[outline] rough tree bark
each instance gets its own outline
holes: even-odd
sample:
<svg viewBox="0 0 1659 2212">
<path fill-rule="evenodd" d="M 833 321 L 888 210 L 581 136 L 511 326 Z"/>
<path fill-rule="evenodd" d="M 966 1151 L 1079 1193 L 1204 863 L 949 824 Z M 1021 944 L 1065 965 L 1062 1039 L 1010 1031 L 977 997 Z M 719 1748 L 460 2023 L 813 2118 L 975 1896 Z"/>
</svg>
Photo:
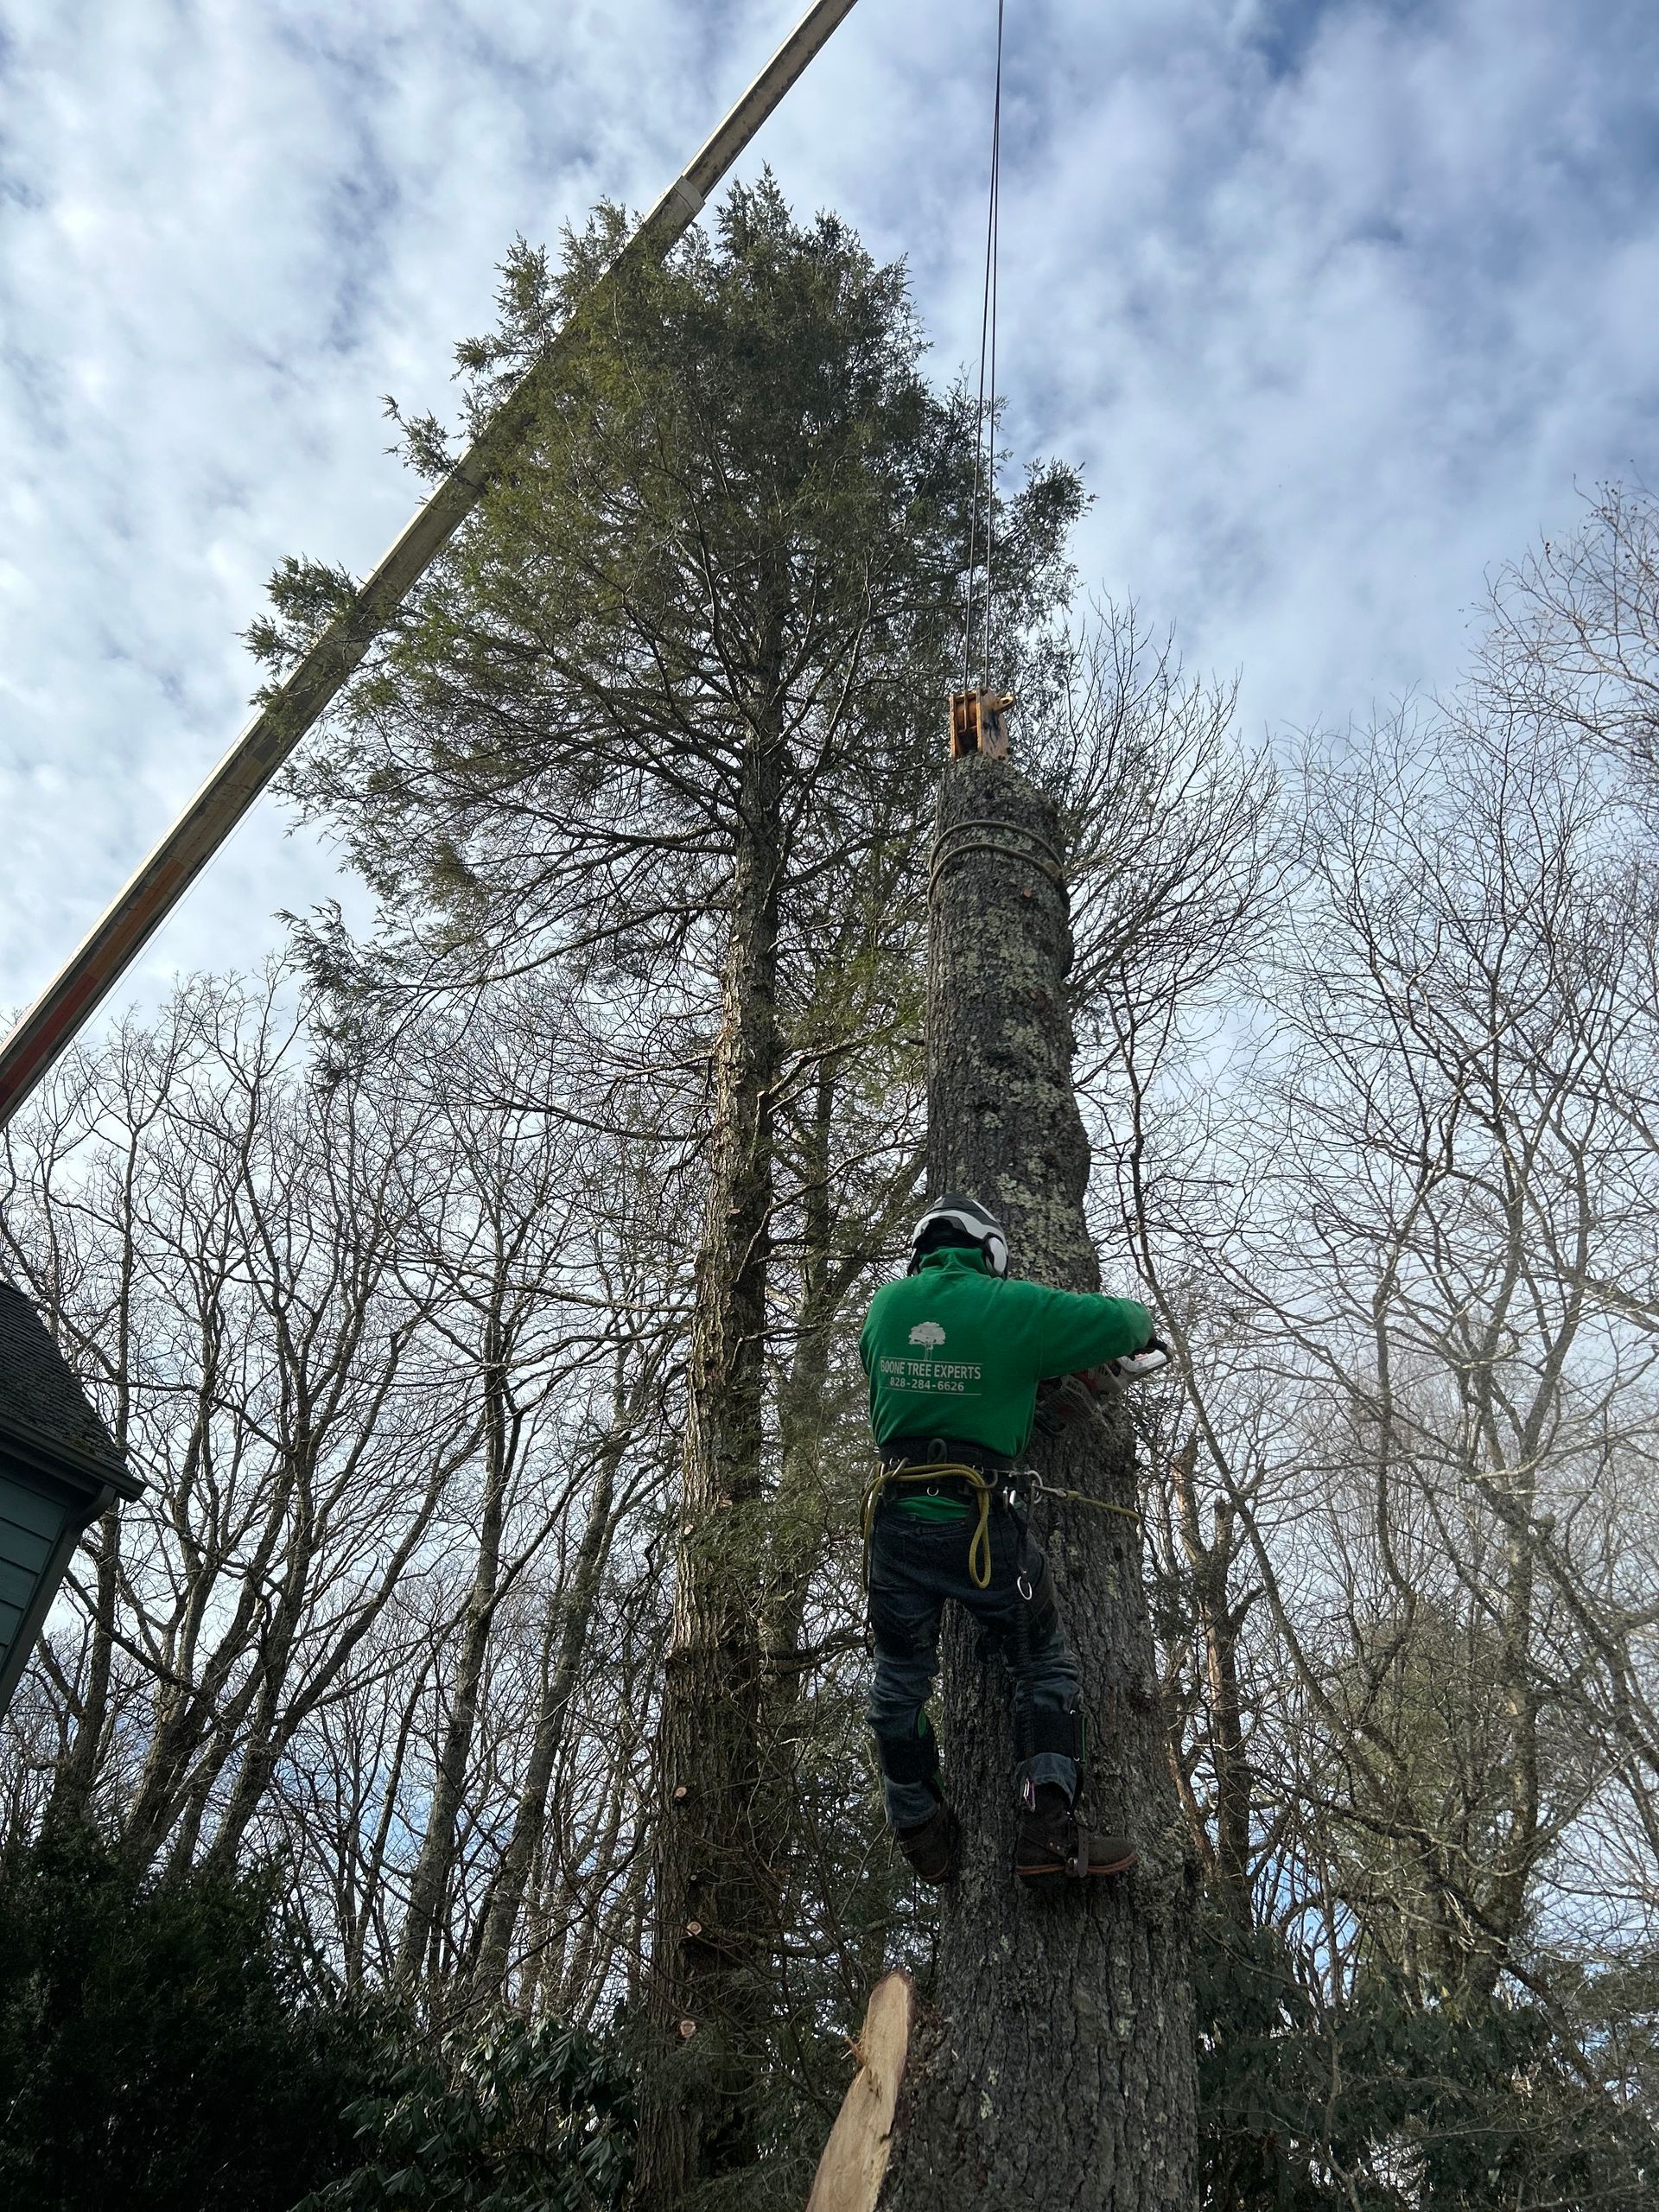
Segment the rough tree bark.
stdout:
<svg viewBox="0 0 1659 2212">
<path fill-rule="evenodd" d="M 760 1516 L 767 1286 L 771 1231 L 784 754 L 775 712 L 759 717 L 746 757 L 739 805 L 705 1219 L 698 1257 L 673 1624 L 664 1669 L 656 1764 L 658 1794 L 648 2047 L 642 2075 L 636 2202 L 644 2212 L 668 2212 L 702 2181 L 751 2162 L 762 1967 L 776 1913 L 754 1834 L 764 1671 L 757 1592 L 762 1573 Z"/>
<path fill-rule="evenodd" d="M 1132 1876 L 1038 1901 L 1014 1890 L 1014 1748 L 1001 1663 L 982 1664 L 965 1622 L 947 1621 L 940 1725 L 948 1784 L 968 1831 L 962 1879 L 943 1895 L 933 2015 L 918 2031 L 880 2203 L 891 2212 L 957 2212 L 964 2202 L 1075 2212 L 1189 2212 L 1194 2202 L 1195 2057 L 1189 1961 L 1193 1872 L 1165 1754 L 1137 1524 L 1122 1515 L 1069 1504 L 1039 1524 L 1082 1673 L 1092 1741 L 1084 1804 L 1100 1827 L 1123 1825 L 1139 1845 L 1141 1862 Z M 935 859 L 929 972 L 930 1188 L 972 1192 L 1006 1222 L 1017 1271 L 1074 1291 L 1099 1288 L 1099 1268 L 1083 1212 L 1090 1152 L 1073 1093 L 1065 979 L 1071 950 L 1057 810 L 1008 764 L 971 754 L 945 770 Z M 1120 1410 L 1033 1450 L 1029 1460 L 1049 1479 L 1129 1510 L 1136 1505 L 1132 1438 Z"/>
</svg>

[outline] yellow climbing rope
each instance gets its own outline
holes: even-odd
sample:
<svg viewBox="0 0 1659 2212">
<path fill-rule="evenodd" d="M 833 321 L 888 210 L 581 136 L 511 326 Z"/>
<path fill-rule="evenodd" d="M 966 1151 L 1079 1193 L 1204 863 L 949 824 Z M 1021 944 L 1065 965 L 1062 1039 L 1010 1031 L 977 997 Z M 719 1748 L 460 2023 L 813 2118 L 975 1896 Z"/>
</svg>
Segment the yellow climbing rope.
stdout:
<svg viewBox="0 0 1659 2212">
<path fill-rule="evenodd" d="M 988 1589 L 991 1575 L 989 1513 L 998 1490 L 1008 1478 L 1001 1474 L 994 1479 L 982 1470 L 960 1463 L 938 1462 L 882 1467 L 866 1490 L 861 1515 L 864 1575 L 867 1586 L 874 1517 L 882 1493 L 890 1483 L 904 1485 L 928 1484 L 943 1476 L 965 1480 L 976 1495 L 978 1511 L 969 1551 L 969 1572 L 976 1588 Z M 1088 1505 L 1141 1524 L 1138 1510 L 1051 1484 L 1033 1471 L 1020 1470 L 1017 1478 L 1030 1484 L 1033 1496 Z"/>
<path fill-rule="evenodd" d="M 882 1492 L 890 1482 L 904 1485 L 930 1483 L 943 1476 L 964 1479 L 977 1495 L 977 1517 L 969 1554 L 969 1575 L 977 1589 L 988 1588 L 991 1573 L 989 1532 L 989 1510 L 999 1484 L 980 1469 L 958 1463 L 938 1462 L 883 1467 L 866 1491 L 862 1516 L 865 1577 L 868 1585 L 869 1556 L 874 1516 Z"/>
<path fill-rule="evenodd" d="M 1034 1495 L 1082 1503 L 1130 1520 L 1141 1526 L 1141 1517 L 1138 1509 L 1122 1505 L 1083 1492 L 1051 1484 L 1038 1474 L 1032 1473 L 1028 1476 Z"/>
</svg>

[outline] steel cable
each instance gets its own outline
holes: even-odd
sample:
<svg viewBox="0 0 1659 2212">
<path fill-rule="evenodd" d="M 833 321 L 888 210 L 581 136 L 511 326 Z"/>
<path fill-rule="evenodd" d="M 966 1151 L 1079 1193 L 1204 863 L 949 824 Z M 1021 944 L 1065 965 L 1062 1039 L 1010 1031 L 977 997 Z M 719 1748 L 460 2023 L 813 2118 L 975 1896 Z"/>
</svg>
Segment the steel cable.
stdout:
<svg viewBox="0 0 1659 2212">
<path fill-rule="evenodd" d="M 980 508 L 984 507 L 984 593 L 982 680 L 988 684 L 992 644 L 995 540 L 996 360 L 1000 232 L 1000 171 L 1001 121 L 1006 0 L 998 0 L 995 58 L 976 415 L 975 469 L 971 506 L 963 658 L 964 686 L 971 681 L 973 643 L 973 594 L 978 570 Z"/>
</svg>

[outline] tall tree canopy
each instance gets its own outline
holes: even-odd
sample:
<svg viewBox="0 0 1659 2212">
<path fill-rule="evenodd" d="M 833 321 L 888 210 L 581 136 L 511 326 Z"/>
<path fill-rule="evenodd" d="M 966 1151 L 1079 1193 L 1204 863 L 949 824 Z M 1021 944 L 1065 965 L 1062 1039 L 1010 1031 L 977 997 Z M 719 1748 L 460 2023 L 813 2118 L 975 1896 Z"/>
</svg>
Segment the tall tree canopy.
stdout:
<svg viewBox="0 0 1659 2212">
<path fill-rule="evenodd" d="M 349 697 L 339 743 L 302 766 L 296 787 L 334 823 L 388 907 L 399 968 L 423 982 L 501 973 L 557 959 L 587 979 L 587 1030 L 605 1052 L 706 1064 L 704 1180 L 687 1395 L 675 1617 L 657 1730 L 658 1826 L 652 2023 L 640 2154 L 644 2200 L 670 2203 L 692 2182 L 757 2155 L 753 2094 L 768 2075 L 766 1971 L 779 1936 L 780 1828 L 766 1786 L 764 1609 L 771 1274 L 787 1188 L 779 1162 L 799 1160 L 803 1201 L 828 1186 L 837 1092 L 849 1052 L 914 1015 L 914 957 L 894 959 L 894 912 L 915 924 L 942 696 L 960 673 L 974 585 L 967 569 L 979 421 L 961 391 L 931 389 L 902 268 L 878 265 L 835 217 L 798 226 L 771 180 L 730 193 L 709 237 L 695 234 L 663 270 L 629 267 L 600 315 L 585 303 L 626 231 L 620 210 L 604 209 L 555 271 L 527 251 L 509 267 L 501 332 L 465 353 L 481 407 L 556 317 L 574 318 L 583 339 L 518 467 L 491 495 Z M 1057 467 L 1033 471 L 1004 519 L 997 585 L 1007 653 L 1065 590 L 1065 537 L 1081 502 L 1076 477 Z M 296 570 L 286 599 L 301 616 L 327 602 L 327 578 Z M 836 1208 L 804 1204 L 805 1243 L 842 1243 Z M 913 1155 L 893 1147 L 887 1205 L 914 1179 Z M 410 426 L 415 448 L 442 462 L 435 424 Z M 836 939 L 836 988 L 826 994 L 823 950 Z M 804 1255 L 821 1293 L 828 1251 Z"/>
</svg>

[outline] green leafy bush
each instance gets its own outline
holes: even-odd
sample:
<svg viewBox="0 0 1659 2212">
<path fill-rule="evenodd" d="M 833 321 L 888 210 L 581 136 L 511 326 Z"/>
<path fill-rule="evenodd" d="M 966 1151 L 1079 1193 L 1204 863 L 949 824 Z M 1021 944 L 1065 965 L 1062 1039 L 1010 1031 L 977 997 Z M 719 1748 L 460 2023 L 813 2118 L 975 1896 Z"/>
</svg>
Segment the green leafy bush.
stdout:
<svg viewBox="0 0 1659 2212">
<path fill-rule="evenodd" d="M 512 2019 L 475 2038 L 450 2037 L 436 2054 L 416 2058 L 402 2070 L 385 2094 L 363 2099 L 347 2115 L 358 2133 L 357 2170 L 307 2198 L 296 2212 L 391 2212 L 417 2207 L 429 2212 L 603 2212 L 621 2203 L 632 2173 L 634 2137 L 632 2090 L 626 2074 L 601 2044 L 574 2029 Z"/>
<path fill-rule="evenodd" d="M 296 2196 L 349 2164 L 352 2137 L 342 2112 L 372 2084 L 384 2037 L 380 2016 L 343 1998 L 286 1936 L 272 1872 L 149 1878 L 90 1830 L 78 1825 L 0 1855 L 0 2202 L 42 2212 L 285 2212 Z"/>
<path fill-rule="evenodd" d="M 1414 1988 L 1395 1972 L 1367 1971 L 1333 2004 L 1279 1936 L 1205 1916 L 1196 1955 L 1194 1986 L 1199 2029 L 1201 2204 L 1210 2212 L 1489 2212 L 1536 2207 L 1595 2206 L 1601 2212 L 1649 2212 L 1659 2182 L 1659 2143 L 1629 2049 L 1615 2056 L 1608 2032 L 1591 2018 L 1598 1993 L 1592 1985 L 1576 1993 L 1580 2017 L 1569 2018 L 1516 1992 Z M 1630 2045 L 1629 1995 L 1624 1992 L 1624 2044 Z"/>
</svg>

